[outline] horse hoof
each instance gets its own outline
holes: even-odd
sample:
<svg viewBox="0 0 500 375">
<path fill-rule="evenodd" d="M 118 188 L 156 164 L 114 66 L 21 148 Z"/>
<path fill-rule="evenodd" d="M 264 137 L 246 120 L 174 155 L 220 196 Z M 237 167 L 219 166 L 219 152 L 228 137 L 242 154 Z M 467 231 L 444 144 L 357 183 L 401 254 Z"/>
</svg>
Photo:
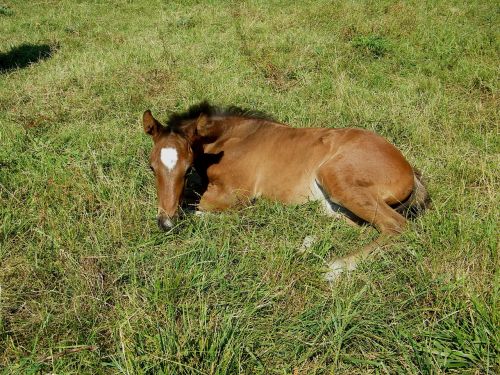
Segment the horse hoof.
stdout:
<svg viewBox="0 0 500 375">
<path fill-rule="evenodd" d="M 298 251 L 299 253 L 303 253 L 307 251 L 317 240 L 317 237 L 315 236 L 306 236 L 304 239 L 302 244 Z"/>
<path fill-rule="evenodd" d="M 347 261 L 343 259 L 338 259 L 328 264 L 329 271 L 327 271 L 324 277 L 327 282 L 333 282 L 339 279 L 340 275 L 346 271 L 351 271 L 356 268 L 356 264 L 352 262 Z"/>
<path fill-rule="evenodd" d="M 159 227 L 162 231 L 167 232 L 171 231 L 173 229 L 174 225 L 171 219 L 168 218 L 163 216 L 158 216 L 157 221 L 157 223 Z"/>
</svg>

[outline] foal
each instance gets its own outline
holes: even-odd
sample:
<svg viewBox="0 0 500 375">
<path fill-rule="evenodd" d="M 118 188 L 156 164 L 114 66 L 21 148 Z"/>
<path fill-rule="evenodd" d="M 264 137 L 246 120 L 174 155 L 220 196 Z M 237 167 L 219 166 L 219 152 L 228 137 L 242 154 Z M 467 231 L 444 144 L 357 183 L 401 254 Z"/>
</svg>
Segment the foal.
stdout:
<svg viewBox="0 0 500 375">
<path fill-rule="evenodd" d="M 403 232 L 407 217 L 415 216 L 425 208 L 430 200 L 420 178 L 397 148 L 375 133 L 361 129 L 291 128 L 260 113 L 245 111 L 235 107 L 221 109 L 204 102 L 183 113 L 172 115 L 164 127 L 147 110 L 143 116 L 144 131 L 152 136 L 154 144 L 150 159 L 151 167 L 155 173 L 158 196 L 158 225 L 165 230 L 171 229 L 182 199 L 187 171 L 193 164 L 203 178 L 204 186 L 197 208 L 201 211 L 220 211 L 250 202 L 255 198 L 264 197 L 285 203 L 298 204 L 313 200 L 321 201 L 326 213 L 334 217 L 345 216 L 370 223 L 381 233 L 381 237 L 361 250 L 331 263 L 327 279 L 332 279 L 344 270 L 353 270 L 360 259 L 364 258 L 375 248 L 382 245 L 388 237 Z"/>
</svg>

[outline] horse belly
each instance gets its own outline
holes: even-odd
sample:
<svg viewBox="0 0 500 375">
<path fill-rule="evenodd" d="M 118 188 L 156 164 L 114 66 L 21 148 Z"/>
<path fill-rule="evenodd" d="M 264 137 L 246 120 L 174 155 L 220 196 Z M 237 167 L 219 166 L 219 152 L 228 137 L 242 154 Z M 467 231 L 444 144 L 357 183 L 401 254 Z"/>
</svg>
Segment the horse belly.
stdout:
<svg viewBox="0 0 500 375">
<path fill-rule="evenodd" d="M 304 181 L 295 181 L 288 183 L 284 181 L 273 183 L 266 183 L 257 190 L 256 195 L 258 198 L 260 196 L 287 204 L 300 204 L 316 199 L 310 188 L 311 184 Z"/>
<path fill-rule="evenodd" d="M 255 188 L 256 196 L 260 196 L 290 204 L 300 204 L 317 199 L 318 195 L 314 187 L 316 172 L 320 165 L 331 157 L 331 151 L 329 145 L 325 145 L 321 140 L 321 136 L 326 132 L 322 128 L 319 134 L 305 134 L 301 137 L 288 139 L 283 137 L 272 143 L 272 147 L 259 154 L 268 156 L 268 157 L 260 159 L 255 168 Z"/>
<path fill-rule="evenodd" d="M 294 163 L 294 158 L 292 157 L 266 163 L 266 165 L 255 169 L 255 196 L 274 200 L 288 204 L 301 204 L 311 200 L 314 200 L 316 196 L 311 188 L 315 179 L 315 172 L 317 168 L 317 164 L 312 166 L 302 164 L 298 165 Z"/>
</svg>

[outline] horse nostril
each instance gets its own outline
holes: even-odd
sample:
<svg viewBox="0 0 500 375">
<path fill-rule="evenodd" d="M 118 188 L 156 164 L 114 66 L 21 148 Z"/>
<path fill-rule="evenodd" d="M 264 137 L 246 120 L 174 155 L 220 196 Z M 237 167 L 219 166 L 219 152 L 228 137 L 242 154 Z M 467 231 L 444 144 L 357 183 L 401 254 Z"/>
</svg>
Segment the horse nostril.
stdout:
<svg viewBox="0 0 500 375">
<path fill-rule="evenodd" d="M 157 218 L 157 222 L 160 229 L 164 231 L 168 231 L 172 229 L 173 228 L 173 224 L 171 220 L 168 218 L 164 216 L 158 216 Z"/>
</svg>

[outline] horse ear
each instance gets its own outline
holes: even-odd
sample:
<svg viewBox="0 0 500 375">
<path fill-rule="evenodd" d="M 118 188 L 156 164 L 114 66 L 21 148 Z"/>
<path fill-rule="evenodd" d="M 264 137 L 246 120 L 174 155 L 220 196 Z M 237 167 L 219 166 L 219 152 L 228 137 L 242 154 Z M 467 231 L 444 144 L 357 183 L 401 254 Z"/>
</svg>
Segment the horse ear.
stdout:
<svg viewBox="0 0 500 375">
<path fill-rule="evenodd" d="M 143 115 L 143 125 L 145 133 L 146 133 L 152 136 L 156 136 L 160 130 L 162 126 L 152 115 L 150 110 L 146 110 Z"/>
<path fill-rule="evenodd" d="M 196 132 L 201 136 L 205 136 L 207 135 L 209 131 L 208 120 L 207 115 L 203 114 L 201 114 L 198 118 L 196 122 Z"/>
</svg>

